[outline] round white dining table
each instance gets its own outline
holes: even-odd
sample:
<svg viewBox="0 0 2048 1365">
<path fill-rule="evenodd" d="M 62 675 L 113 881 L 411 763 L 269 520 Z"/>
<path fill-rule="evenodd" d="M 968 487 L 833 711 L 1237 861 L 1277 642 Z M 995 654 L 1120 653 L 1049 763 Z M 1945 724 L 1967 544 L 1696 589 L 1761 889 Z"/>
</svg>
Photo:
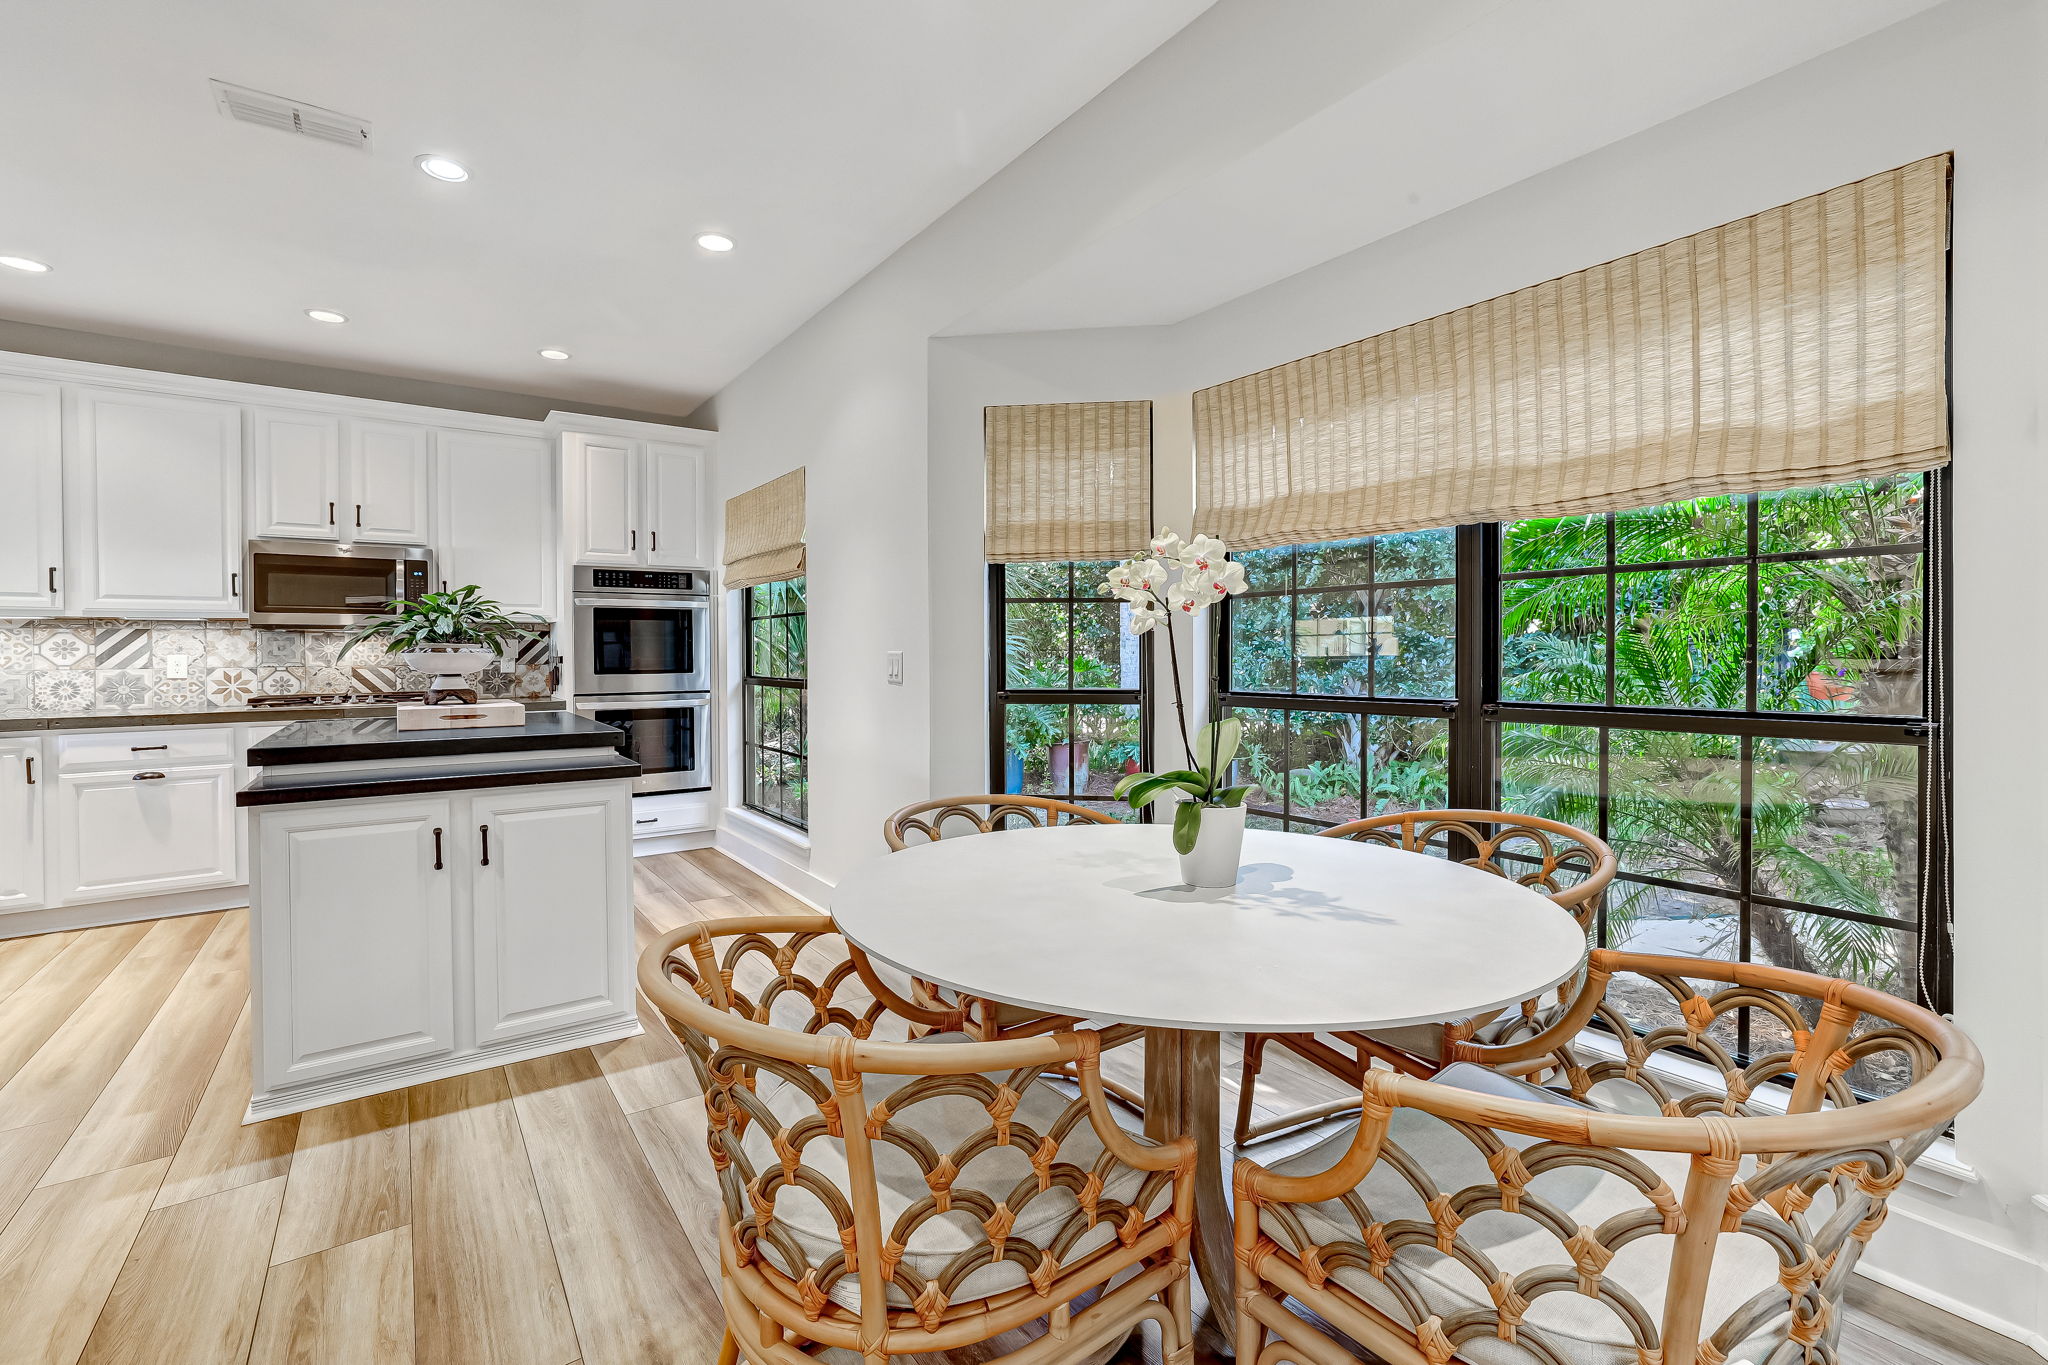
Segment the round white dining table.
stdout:
<svg viewBox="0 0 2048 1365">
<path fill-rule="evenodd" d="M 831 911 L 843 935 L 876 959 L 967 995 L 1055 1014 L 1146 1026 L 1146 1129 L 1151 1136 L 1198 1136 L 1196 1264 L 1226 1342 L 1231 1335 L 1231 1230 L 1220 1149 L 1220 1045 L 1223 1032 L 1306 1033 L 1371 1029 L 1463 1017 L 1533 998 L 1571 976 L 1586 954 L 1585 936 L 1569 915 L 1538 892 L 1474 867 L 1377 845 L 1269 831 L 1247 831 L 1238 885 L 1208 891 L 1183 884 L 1166 827 L 1075 825 L 949 838 L 890 854 L 851 870 L 831 893 Z"/>
</svg>

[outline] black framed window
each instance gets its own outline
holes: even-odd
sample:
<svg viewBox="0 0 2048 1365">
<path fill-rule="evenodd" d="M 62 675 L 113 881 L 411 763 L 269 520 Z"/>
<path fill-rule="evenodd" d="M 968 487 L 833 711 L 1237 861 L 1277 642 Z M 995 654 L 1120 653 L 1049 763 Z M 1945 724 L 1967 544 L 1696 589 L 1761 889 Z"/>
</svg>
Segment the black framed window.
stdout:
<svg viewBox="0 0 2048 1365">
<path fill-rule="evenodd" d="M 1538 519 L 1243 555 L 1254 590 L 1219 613 L 1219 705 L 1246 718 L 1248 751 L 1238 779 L 1259 784 L 1253 805 L 1262 823 L 1307 829 L 1364 814 L 1437 805 L 1501 808 L 1551 816 L 1598 833 L 1616 847 L 1622 869 L 1597 928 L 1603 945 L 1759 962 L 1846 977 L 1945 1010 L 1950 1004 L 1946 831 L 1944 535 L 1945 471 L 1743 497 L 1698 499 L 1605 516 Z"/>
<path fill-rule="evenodd" d="M 992 791 L 1032 794 L 1103 805 L 1107 811 L 1128 818 L 1128 808 L 1111 795 L 1122 773 L 1152 768 L 1148 730 L 1152 671 L 1147 637 L 1133 636 L 1128 628 L 1129 605 L 1098 593 L 1112 561 L 990 564 L 990 778 Z"/>
<path fill-rule="evenodd" d="M 1455 533 L 1446 529 L 1256 551 L 1235 556 L 1246 567 L 1248 591 L 1223 607 L 1218 665 L 1223 707 L 1246 722 L 1237 780 L 1254 784 L 1248 825 L 1309 831 L 1385 811 L 1441 807 L 1450 799 L 1451 711 L 1457 694 L 1457 578 Z"/>
<path fill-rule="evenodd" d="M 798 829 L 807 829 L 808 797 L 807 738 L 807 609 L 804 577 L 748 587 L 744 592 L 746 659 L 743 677 L 744 713 L 742 764 L 746 807 Z"/>
</svg>

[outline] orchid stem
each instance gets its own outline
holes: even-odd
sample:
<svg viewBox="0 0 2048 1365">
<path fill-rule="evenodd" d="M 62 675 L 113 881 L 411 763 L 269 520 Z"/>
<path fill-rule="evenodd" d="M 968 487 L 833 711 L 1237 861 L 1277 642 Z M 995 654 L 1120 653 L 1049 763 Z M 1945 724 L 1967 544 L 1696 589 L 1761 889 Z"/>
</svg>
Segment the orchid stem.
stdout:
<svg viewBox="0 0 2048 1365">
<path fill-rule="evenodd" d="M 1186 709 L 1178 660 L 1174 614 L 1169 608 L 1165 624 L 1174 689 L 1175 705 L 1180 734 L 1189 768 L 1194 769 L 1199 767 L 1192 748 L 1192 743 L 1187 724 Z M 1155 594 L 1154 603 L 1159 603 Z"/>
</svg>

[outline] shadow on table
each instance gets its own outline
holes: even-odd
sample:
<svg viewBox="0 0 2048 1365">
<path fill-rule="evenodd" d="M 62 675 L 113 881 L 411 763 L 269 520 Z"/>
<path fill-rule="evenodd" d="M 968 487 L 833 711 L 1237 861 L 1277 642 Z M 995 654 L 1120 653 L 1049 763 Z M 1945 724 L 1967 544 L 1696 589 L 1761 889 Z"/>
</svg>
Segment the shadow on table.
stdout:
<svg viewBox="0 0 2048 1365">
<path fill-rule="evenodd" d="M 1184 883 L 1149 885 L 1150 877 L 1136 876 L 1114 879 L 1106 885 L 1149 899 L 1170 903 L 1199 904 L 1220 903 L 1238 896 L 1255 895 L 1276 914 L 1306 917 L 1336 917 L 1364 922 L 1391 922 L 1390 917 L 1375 912 L 1339 905 L 1327 893 L 1291 885 L 1296 870 L 1285 863 L 1263 862 L 1243 865 L 1237 885 L 1227 888 L 1198 888 Z"/>
</svg>

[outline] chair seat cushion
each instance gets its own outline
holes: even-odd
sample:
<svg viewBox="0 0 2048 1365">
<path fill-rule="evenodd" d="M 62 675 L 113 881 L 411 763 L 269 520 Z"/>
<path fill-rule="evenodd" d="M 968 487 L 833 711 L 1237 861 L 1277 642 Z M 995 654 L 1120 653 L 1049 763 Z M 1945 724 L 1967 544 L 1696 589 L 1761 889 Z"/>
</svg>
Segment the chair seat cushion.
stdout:
<svg viewBox="0 0 2048 1365">
<path fill-rule="evenodd" d="M 899 1098 L 924 1077 L 866 1075 L 863 1096 L 870 1113 L 886 1099 L 893 1113 L 873 1146 L 884 1236 L 904 1246 L 901 1261 L 920 1281 L 943 1275 L 964 1252 L 990 1248 L 990 1206 L 1000 1206 L 1014 1216 L 1007 1240 L 1055 1251 L 1058 1264 L 1066 1266 L 1114 1239 L 1126 1205 L 1140 1194 L 1146 1176 L 1108 1157 L 1073 1082 L 1051 1076 L 988 1073 L 990 1088 L 1008 1085 L 1021 1091 L 1009 1120 L 1010 1142 L 1002 1145 L 983 1090 L 970 1079 L 950 1093 Z M 761 1255 L 796 1281 L 842 1252 L 841 1217 L 811 1190 L 799 1183 L 782 1185 L 774 1194 L 772 1231 L 757 1242 Z M 1028 1267 L 1013 1259 L 975 1267 L 945 1291 L 952 1304 L 1026 1284 Z M 819 1134 L 806 1141 L 801 1150 L 802 1170 L 851 1201 L 842 1142 Z M 819 1112 L 813 1098 L 789 1079 L 762 1072 L 755 1094 L 787 1126 Z M 750 1123 L 740 1143 L 754 1173 L 773 1174 L 781 1164 L 770 1133 Z M 831 1300 L 858 1312 L 862 1295 L 857 1274 L 840 1275 L 826 1290 Z M 1090 1176 L 1099 1182 L 1094 1226 L 1075 1221 Z M 961 1034 L 933 1034 L 917 1042 L 934 1047 L 971 1041 Z M 894 1281 L 888 1293 L 892 1307 L 909 1307 L 914 1296 Z M 932 1172 L 949 1192 L 950 1211 L 937 1210 Z M 1053 1180 L 1042 1190 L 1034 1154 Z M 776 1243 L 786 1234 L 804 1265 Z"/>
<path fill-rule="evenodd" d="M 1484 1152 L 1458 1129 L 1418 1109 L 1396 1108 L 1380 1158 L 1352 1196 L 1315 1205 L 1268 1205 L 1261 1227 L 1285 1249 L 1298 1254 L 1306 1243 L 1316 1245 L 1332 1280 L 1403 1325 L 1473 1310 L 1494 1313 L 1497 1300 L 1489 1286 L 1539 1267 L 1558 1267 L 1563 1282 L 1533 1296 L 1522 1320 L 1574 1365 L 1637 1365 L 1640 1358 L 1622 1307 L 1578 1291 L 1579 1270 L 1566 1240 L 1613 1217 L 1656 1207 L 1637 1184 L 1604 1168 L 1574 1163 L 1547 1165 L 1545 1154 L 1591 1151 L 1488 1129 L 1539 1169 L 1525 1185 L 1518 1212 L 1466 1206 L 1453 1243 L 1460 1255 L 1442 1254 L 1431 1200 L 1446 1193 L 1455 1212 L 1461 1189 L 1495 1190 L 1498 1182 Z M 1770 1244 L 1758 1236 L 1737 1232 L 1720 1236 L 1708 1287 L 1702 1333 L 1710 1333 L 1750 1298 L 1777 1285 L 1780 1260 Z M 1672 1243 L 1659 1226 L 1617 1248 L 1597 1281 L 1638 1304 L 1652 1334 L 1660 1329 Z M 1478 1066 L 1460 1063 L 1444 1069 L 1434 1083 L 1505 1097 L 1578 1108 L 1576 1100 Z M 1284 1175 L 1311 1175 L 1330 1169 L 1350 1145 L 1355 1130 L 1345 1129 L 1271 1167 Z M 1543 1356 L 1490 1335 L 1466 1340 L 1457 1358 L 1479 1365 L 1527 1365 Z M 1685 1154 L 1637 1151 L 1631 1155 L 1681 1199 L 1690 1167 Z M 1396 1248 L 1383 1280 L 1370 1271 L 1365 1225 L 1374 1225 Z"/>
</svg>

